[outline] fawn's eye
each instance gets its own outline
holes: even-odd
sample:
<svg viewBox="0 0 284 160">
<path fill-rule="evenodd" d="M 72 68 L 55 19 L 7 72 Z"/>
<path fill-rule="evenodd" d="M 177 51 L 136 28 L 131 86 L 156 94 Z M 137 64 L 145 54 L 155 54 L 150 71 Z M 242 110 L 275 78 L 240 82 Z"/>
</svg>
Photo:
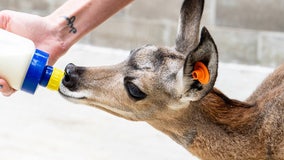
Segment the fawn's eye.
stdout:
<svg viewBox="0 0 284 160">
<path fill-rule="evenodd" d="M 124 84 L 127 91 L 129 95 L 130 96 L 136 100 L 141 100 L 145 98 L 146 98 L 147 95 L 143 92 L 133 83 L 129 81 L 125 81 Z"/>
</svg>

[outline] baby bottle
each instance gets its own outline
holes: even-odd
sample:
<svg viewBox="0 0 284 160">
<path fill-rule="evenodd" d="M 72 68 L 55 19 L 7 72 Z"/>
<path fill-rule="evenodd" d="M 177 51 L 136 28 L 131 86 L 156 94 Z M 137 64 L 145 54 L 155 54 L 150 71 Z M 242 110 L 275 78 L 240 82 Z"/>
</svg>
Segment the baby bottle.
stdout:
<svg viewBox="0 0 284 160">
<path fill-rule="evenodd" d="M 30 40 L 15 34 L 9 32 L 2 29 L 0 29 L 0 77 L 6 80 L 12 88 L 34 94 L 36 90 L 38 85 L 45 87 L 52 90 L 58 90 L 61 81 L 64 76 L 64 72 L 60 70 L 47 65 L 48 60 L 49 56 L 46 52 L 36 49 L 34 43 Z"/>
</svg>

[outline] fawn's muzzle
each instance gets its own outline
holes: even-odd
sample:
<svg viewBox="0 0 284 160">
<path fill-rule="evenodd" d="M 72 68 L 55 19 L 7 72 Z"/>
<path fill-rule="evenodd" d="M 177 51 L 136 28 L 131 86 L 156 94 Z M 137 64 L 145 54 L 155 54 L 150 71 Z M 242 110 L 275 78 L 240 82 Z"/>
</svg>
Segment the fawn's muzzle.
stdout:
<svg viewBox="0 0 284 160">
<path fill-rule="evenodd" d="M 62 81 L 62 84 L 71 91 L 73 91 L 77 90 L 80 83 L 81 75 L 84 73 L 85 69 L 84 67 L 79 67 L 71 63 L 69 64 L 65 67 L 65 75 Z"/>
</svg>

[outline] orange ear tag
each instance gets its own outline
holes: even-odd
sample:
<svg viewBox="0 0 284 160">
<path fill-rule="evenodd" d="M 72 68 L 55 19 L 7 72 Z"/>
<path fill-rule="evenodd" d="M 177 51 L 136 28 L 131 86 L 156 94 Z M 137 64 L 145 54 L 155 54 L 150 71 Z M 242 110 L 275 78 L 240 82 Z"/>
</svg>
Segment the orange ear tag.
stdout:
<svg viewBox="0 0 284 160">
<path fill-rule="evenodd" d="M 196 62 L 194 66 L 194 71 L 192 72 L 192 76 L 194 80 L 198 80 L 201 84 L 208 84 L 210 79 L 210 75 L 208 70 L 206 66 L 201 62 Z"/>
</svg>

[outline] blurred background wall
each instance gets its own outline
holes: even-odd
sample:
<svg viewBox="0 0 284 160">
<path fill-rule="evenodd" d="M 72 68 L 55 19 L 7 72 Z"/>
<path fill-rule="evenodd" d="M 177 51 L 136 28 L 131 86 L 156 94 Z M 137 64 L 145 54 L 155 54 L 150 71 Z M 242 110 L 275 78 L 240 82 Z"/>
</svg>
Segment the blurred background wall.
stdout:
<svg viewBox="0 0 284 160">
<path fill-rule="evenodd" d="M 267 1 L 261 0 L 206 0 L 205 11 L 204 10 L 202 25 L 207 26 L 216 42 L 218 47 L 221 61 L 226 62 L 231 62 L 256 65 L 261 65 L 274 67 L 284 62 L 284 22 L 283 18 L 284 12 L 284 0 L 271 0 Z M 180 7 L 183 0 L 135 0 L 134 2 L 109 19 L 104 23 L 83 38 L 80 43 L 90 44 L 98 46 L 126 49 L 127 50 L 146 44 L 167 45 L 171 46 L 174 45 L 179 12 Z M 47 15 L 53 11 L 59 6 L 65 2 L 65 0 L 0 0 L 0 9 L 8 9 L 26 12 L 36 14 L 43 16 Z"/>
</svg>

